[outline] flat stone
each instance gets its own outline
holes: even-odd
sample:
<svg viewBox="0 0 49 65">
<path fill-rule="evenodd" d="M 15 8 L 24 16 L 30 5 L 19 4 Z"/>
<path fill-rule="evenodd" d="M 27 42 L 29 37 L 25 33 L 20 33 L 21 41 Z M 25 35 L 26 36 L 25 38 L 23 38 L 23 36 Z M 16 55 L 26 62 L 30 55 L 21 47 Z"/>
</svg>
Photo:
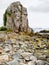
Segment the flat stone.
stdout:
<svg viewBox="0 0 49 65">
<path fill-rule="evenodd" d="M 32 53 L 26 52 L 22 53 L 21 52 L 22 57 L 26 60 L 30 60 L 30 55 L 31 57 Z"/>
<path fill-rule="evenodd" d="M 7 62 L 8 65 L 20 65 L 16 59 L 12 60 L 14 61 Z"/>
<path fill-rule="evenodd" d="M 45 63 L 45 62 L 41 60 L 37 60 L 36 63 L 38 65 L 44 65 Z"/>
<path fill-rule="evenodd" d="M 49 58 L 47 58 L 47 62 L 49 62 Z"/>
<path fill-rule="evenodd" d="M 31 61 L 27 63 L 29 64 L 27 65 L 35 65 L 35 62 Z"/>
<path fill-rule="evenodd" d="M 33 62 L 37 61 L 37 58 L 35 56 L 30 56 L 30 60 L 35 61 Z"/>
<path fill-rule="evenodd" d="M 19 64 L 22 65 L 27 65 L 29 64 L 21 63 Z"/>
<path fill-rule="evenodd" d="M 10 61 L 8 60 L 10 60 L 9 55 L 0 55 L 0 60 Z"/>
</svg>

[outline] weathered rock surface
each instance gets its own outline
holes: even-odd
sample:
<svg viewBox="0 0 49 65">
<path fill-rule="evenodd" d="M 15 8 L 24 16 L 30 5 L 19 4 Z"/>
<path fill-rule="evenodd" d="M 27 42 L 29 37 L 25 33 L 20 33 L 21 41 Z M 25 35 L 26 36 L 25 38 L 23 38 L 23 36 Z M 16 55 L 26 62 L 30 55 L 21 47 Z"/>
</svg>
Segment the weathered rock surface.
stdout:
<svg viewBox="0 0 49 65">
<path fill-rule="evenodd" d="M 16 32 L 28 32 L 26 31 L 31 32 L 32 30 L 33 29 L 29 28 L 28 23 L 28 17 L 27 10 L 24 6 L 23 8 L 23 5 L 18 1 L 13 3 L 7 8 L 6 13 L 6 25 L 7 29 L 10 29 Z"/>
<path fill-rule="evenodd" d="M 13 32 L 0 32 L 0 64 L 2 64 L 2 65 L 49 65 L 49 49 L 47 49 L 46 47 L 41 49 L 41 46 L 43 46 L 43 43 L 44 45 L 48 46 L 46 45 L 49 42 L 49 40 L 45 39 L 42 38 L 42 39 L 35 36 L 33 36 L 32 37 L 28 35 L 25 35 L 25 34 L 24 35 L 23 34 L 18 34 L 18 33 L 17 34 Z M 46 42 L 45 40 L 47 40 Z M 38 47 L 39 44 L 39 47 Z M 39 40 L 37 41 L 37 40 Z M 38 47 L 38 48 L 37 47 Z M 46 49 L 45 48 L 46 48 Z"/>
</svg>

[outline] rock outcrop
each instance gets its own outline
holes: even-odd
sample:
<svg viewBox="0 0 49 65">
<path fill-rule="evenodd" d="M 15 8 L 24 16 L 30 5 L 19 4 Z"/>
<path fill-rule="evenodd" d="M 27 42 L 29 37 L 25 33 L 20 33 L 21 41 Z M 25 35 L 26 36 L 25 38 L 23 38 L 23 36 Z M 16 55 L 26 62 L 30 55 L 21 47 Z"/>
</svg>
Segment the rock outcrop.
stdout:
<svg viewBox="0 0 49 65">
<path fill-rule="evenodd" d="M 21 32 L 26 32 L 30 29 L 31 30 L 31 29 L 30 27 L 29 29 L 28 22 L 28 18 L 27 17 L 28 13 L 27 15 L 27 10 L 24 6 L 23 8 L 22 4 L 18 1 L 13 3 L 7 8 L 6 12 L 5 16 L 6 14 L 6 25 L 7 29 L 11 29 L 16 32 L 20 31 Z"/>
</svg>

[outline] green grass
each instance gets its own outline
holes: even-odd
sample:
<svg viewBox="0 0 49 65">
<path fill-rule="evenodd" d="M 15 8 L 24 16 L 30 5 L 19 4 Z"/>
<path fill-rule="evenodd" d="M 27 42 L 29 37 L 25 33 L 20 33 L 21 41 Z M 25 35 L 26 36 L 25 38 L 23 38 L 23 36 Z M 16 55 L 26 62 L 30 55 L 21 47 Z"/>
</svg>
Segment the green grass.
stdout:
<svg viewBox="0 0 49 65">
<path fill-rule="evenodd" d="M 0 31 L 6 31 L 7 29 L 7 28 L 2 26 L 1 28 L 0 26 Z"/>
<path fill-rule="evenodd" d="M 0 31 L 12 32 L 13 31 L 9 29 L 9 30 L 5 27 L 1 26 L 3 27 L 0 27 Z"/>
</svg>

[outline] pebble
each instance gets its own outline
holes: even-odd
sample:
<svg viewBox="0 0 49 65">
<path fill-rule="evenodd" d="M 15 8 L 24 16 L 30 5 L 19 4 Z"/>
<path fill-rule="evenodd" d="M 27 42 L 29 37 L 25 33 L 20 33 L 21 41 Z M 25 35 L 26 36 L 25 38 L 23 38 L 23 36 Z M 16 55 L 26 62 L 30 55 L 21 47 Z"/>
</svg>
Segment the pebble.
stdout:
<svg viewBox="0 0 49 65">
<path fill-rule="evenodd" d="M 45 64 L 44 61 L 40 60 L 37 60 L 36 63 L 38 65 L 44 65 Z"/>
</svg>

